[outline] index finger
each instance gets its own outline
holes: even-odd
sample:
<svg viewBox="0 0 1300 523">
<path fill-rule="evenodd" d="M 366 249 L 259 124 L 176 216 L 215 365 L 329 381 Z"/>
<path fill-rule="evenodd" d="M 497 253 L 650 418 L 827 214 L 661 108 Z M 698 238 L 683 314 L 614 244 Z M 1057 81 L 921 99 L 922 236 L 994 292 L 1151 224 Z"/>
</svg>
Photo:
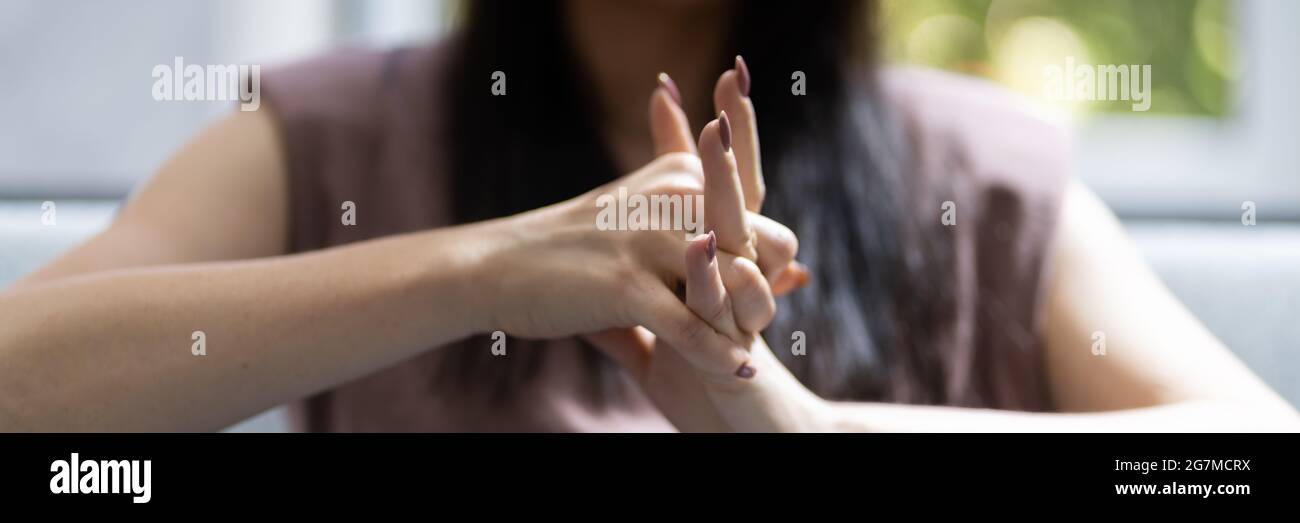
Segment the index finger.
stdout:
<svg viewBox="0 0 1300 523">
<path fill-rule="evenodd" d="M 749 93 L 751 78 L 747 66 L 742 57 L 737 56 L 735 60 L 735 68 L 723 73 L 715 86 L 714 97 L 715 108 L 720 114 L 724 112 L 730 116 L 735 158 L 743 190 L 746 209 L 756 213 L 760 211 L 765 195 L 765 183 L 762 172 L 761 159 L 755 111 Z"/>
<path fill-rule="evenodd" d="M 719 118 L 706 125 L 699 140 L 699 152 L 705 178 L 704 199 L 705 228 L 715 232 L 719 249 L 753 260 L 758 257 L 745 209 L 743 192 L 732 153 L 731 132 L 728 115 L 724 112 Z"/>
</svg>

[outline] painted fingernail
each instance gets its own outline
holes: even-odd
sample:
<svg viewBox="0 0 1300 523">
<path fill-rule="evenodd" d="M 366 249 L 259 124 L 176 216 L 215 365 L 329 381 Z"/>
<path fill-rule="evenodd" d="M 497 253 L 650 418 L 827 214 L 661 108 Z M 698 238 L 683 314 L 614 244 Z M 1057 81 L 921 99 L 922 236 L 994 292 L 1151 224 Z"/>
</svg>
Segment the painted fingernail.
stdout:
<svg viewBox="0 0 1300 523">
<path fill-rule="evenodd" d="M 737 72 L 737 86 L 742 96 L 749 96 L 751 78 L 748 68 L 743 58 L 738 54 L 735 59 L 735 69 Z"/>
<path fill-rule="evenodd" d="M 660 72 L 657 77 L 659 85 L 664 88 L 675 102 L 680 106 L 682 105 L 682 101 L 680 93 L 674 82 L 668 74 L 663 72 Z"/>
<path fill-rule="evenodd" d="M 713 261 L 716 255 L 716 234 L 711 230 L 708 234 L 708 239 L 706 251 L 708 259 L 711 263 Z"/>
<path fill-rule="evenodd" d="M 747 362 L 739 367 L 735 373 L 739 377 L 743 379 L 752 379 L 756 373 L 756 369 Z"/>
<path fill-rule="evenodd" d="M 726 112 L 721 110 L 719 120 L 719 132 L 721 141 L 725 151 L 729 151 L 732 145 L 731 138 L 731 127 Z"/>
</svg>

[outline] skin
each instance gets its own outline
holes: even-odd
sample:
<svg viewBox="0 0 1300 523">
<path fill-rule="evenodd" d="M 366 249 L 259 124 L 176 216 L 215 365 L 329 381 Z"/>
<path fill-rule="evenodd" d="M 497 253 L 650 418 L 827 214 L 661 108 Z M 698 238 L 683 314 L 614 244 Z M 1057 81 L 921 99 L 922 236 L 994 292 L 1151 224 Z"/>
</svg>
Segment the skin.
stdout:
<svg viewBox="0 0 1300 523">
<path fill-rule="evenodd" d="M 694 400 L 709 400 L 713 416 L 699 416 L 701 430 L 774 431 L 1107 431 L 1294 431 L 1300 429 L 1296 411 L 1252 373 L 1177 301 L 1146 265 L 1114 215 L 1076 179 L 1067 188 L 1053 246 L 1055 265 L 1049 275 L 1045 343 L 1047 370 L 1054 399 L 1063 413 L 1025 413 L 978 409 L 826 401 L 816 397 L 784 368 L 759 336 L 748 339 L 757 375 L 753 380 L 712 380 L 702 368 Z M 724 151 L 711 141 L 707 125 L 698 150 L 705 164 L 724 164 L 737 169 L 738 178 L 728 186 L 710 186 L 709 198 L 721 196 L 732 204 L 709 207 L 733 215 L 732 223 L 761 206 L 763 185 L 757 141 L 736 141 L 734 151 Z M 720 285 L 719 262 L 708 260 L 698 239 L 687 252 L 687 305 L 724 333 L 739 323 L 712 315 L 729 292 Z M 736 85 L 736 70 L 723 74 L 714 90 L 715 105 L 741 127 L 738 135 L 757 125 L 753 106 Z M 679 376 L 663 377 L 655 374 L 689 375 L 682 364 L 648 366 L 649 385 L 687 381 Z M 740 252 L 748 251 L 746 231 L 718 227 L 718 245 Z M 1105 331 L 1108 352 L 1104 358 L 1092 355 L 1093 331 Z M 655 348 L 655 358 L 673 352 L 662 344 Z M 651 398 L 684 396 L 652 391 Z M 759 194 L 735 195 L 748 190 Z"/>
<path fill-rule="evenodd" d="M 0 362 L 0 430 L 208 430 L 220 428 L 269 407 L 342 383 L 471 334 L 500 330 L 528 338 L 559 338 L 590 333 L 603 342 L 630 327 L 642 326 L 675 345 L 701 348 L 690 356 L 692 366 L 730 373 L 748 361 L 748 352 L 689 311 L 673 291 L 685 276 L 681 260 L 687 246 L 679 231 L 601 231 L 596 228 L 596 197 L 622 187 L 639 194 L 701 194 L 705 174 L 696 155 L 666 153 L 630 175 L 567 202 L 498 220 L 389 237 L 305 254 L 282 255 L 285 200 L 284 177 L 273 125 L 265 113 L 238 114 L 210 130 L 183 151 L 130 200 L 110 228 L 0 294 Z M 191 332 L 202 329 L 215 353 L 197 363 L 189 350 Z M 728 280 L 763 284 L 761 296 L 771 300 L 766 278 L 751 264 L 747 273 L 729 274 Z M 795 236 L 787 230 L 767 240 L 789 266 L 795 246 L 778 247 Z M 210 217 L 229 215 L 244 227 L 237 229 Z M 635 347 L 606 343 L 615 357 Z M 667 95 L 659 91 L 652 106 L 663 107 Z M 755 215 L 774 230 L 782 226 Z"/>
<path fill-rule="evenodd" d="M 1078 183 L 1069 189 L 1058 234 L 1048 305 L 1047 361 L 1054 394 L 1068 414 L 1033 414 L 824 401 L 808 392 L 779 364 L 757 333 L 772 317 L 772 295 L 792 291 L 801 279 L 793 233 L 760 215 L 762 191 L 756 116 L 731 70 L 715 82 L 713 99 L 688 97 L 683 110 L 662 87 L 653 91 L 647 113 L 643 86 L 661 69 L 673 74 L 686 94 L 708 91 L 712 72 L 695 57 L 717 48 L 726 13 L 715 3 L 662 6 L 577 0 L 569 29 L 600 93 L 606 136 L 628 176 L 567 202 L 493 221 L 395 236 L 302 254 L 286 255 L 288 190 L 279 133 L 267 111 L 235 114 L 196 137 L 132 196 L 109 228 L 0 294 L 0 430 L 215 430 L 269 407 L 338 385 L 467 335 L 498 330 L 529 337 L 587 336 L 628 370 L 675 425 L 684 430 L 1296 430 L 1296 413 L 1246 369 L 1177 303 L 1143 264 L 1108 211 Z M 706 222 L 716 241 L 717 256 L 707 257 L 708 236 L 683 243 L 680 231 L 600 232 L 594 226 L 595 196 L 619 185 L 644 194 L 706 194 Z M 188 348 L 192 331 L 204 330 L 212 354 L 196 363 Z M 1098 324 L 1107 332 L 1108 357 L 1094 359 L 1087 351 Z M 618 17 L 631 17 L 637 35 L 610 32 Z M 718 114 L 728 113 L 733 147 L 724 147 Z M 689 121 L 708 121 L 695 141 Z M 745 365 L 756 371 L 750 380 L 736 376 Z M 686 300 L 673 292 L 684 280 Z"/>
</svg>

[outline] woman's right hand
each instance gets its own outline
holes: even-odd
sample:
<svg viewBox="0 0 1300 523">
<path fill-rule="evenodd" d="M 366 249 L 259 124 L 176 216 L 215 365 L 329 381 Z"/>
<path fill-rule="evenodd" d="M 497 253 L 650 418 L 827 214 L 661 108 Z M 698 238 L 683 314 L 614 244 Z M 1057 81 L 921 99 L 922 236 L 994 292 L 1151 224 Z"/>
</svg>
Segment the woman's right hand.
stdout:
<svg viewBox="0 0 1300 523">
<path fill-rule="evenodd" d="M 706 176 L 735 176 L 730 172 L 706 173 L 695 151 L 688 124 L 669 90 L 663 86 L 652 95 L 650 117 L 658 157 L 639 170 L 571 200 L 483 224 L 486 232 L 474 248 L 480 261 L 475 279 L 488 318 L 488 328 L 523 338 L 554 338 L 591 334 L 609 339 L 610 328 L 624 337 L 611 345 L 647 345 L 654 340 L 638 339 L 635 331 L 626 328 L 642 326 L 675 347 L 715 347 L 697 353 L 715 355 L 709 365 L 735 369 L 748 362 L 748 352 L 726 334 L 718 332 L 684 305 L 681 294 L 686 277 L 685 254 L 689 237 L 702 232 L 662 227 L 658 230 L 602 230 L 597 223 L 600 196 L 650 195 L 681 196 L 684 203 L 702 197 Z M 762 263 L 729 263 L 735 256 L 720 251 L 723 281 L 756 287 L 771 286 L 776 294 L 792 291 L 802 279 L 802 267 L 792 262 L 798 246 L 794 234 L 779 223 L 750 212 L 756 244 L 764 246 Z M 622 355 L 633 358 L 636 350 L 630 349 Z M 764 280 L 766 285 L 751 285 L 756 280 Z M 612 343 L 597 343 L 607 349 Z"/>
</svg>

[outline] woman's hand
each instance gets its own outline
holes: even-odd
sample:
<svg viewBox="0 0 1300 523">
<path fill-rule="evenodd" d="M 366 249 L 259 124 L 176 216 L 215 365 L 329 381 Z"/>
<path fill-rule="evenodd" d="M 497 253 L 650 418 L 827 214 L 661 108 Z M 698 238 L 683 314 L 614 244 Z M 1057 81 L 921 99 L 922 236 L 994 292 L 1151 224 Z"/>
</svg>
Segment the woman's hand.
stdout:
<svg viewBox="0 0 1300 523">
<path fill-rule="evenodd" d="M 637 171 L 576 198 L 555 205 L 484 224 L 482 240 L 469 247 L 479 261 L 476 282 L 484 297 L 483 310 L 490 311 L 489 328 L 522 337 L 549 338 L 586 334 L 617 358 L 643 357 L 653 340 L 628 329 L 638 325 L 679 346 L 710 346 L 714 352 L 700 352 L 693 363 L 733 374 L 748 362 L 748 352 L 730 338 L 740 332 L 734 329 L 721 335 L 683 304 L 680 295 L 686 276 L 682 261 L 691 231 L 669 227 L 664 230 L 603 230 L 598 226 L 599 200 L 604 195 L 680 196 L 685 203 L 701 196 L 708 182 L 701 160 L 693 153 L 685 120 L 667 88 L 660 88 L 651 99 L 651 122 L 659 158 Z M 800 267 L 791 265 L 795 248 L 793 232 L 768 219 L 757 216 L 743 218 L 761 225 L 754 228 L 758 243 L 770 248 L 768 276 L 751 263 L 731 264 L 721 272 L 726 280 L 761 282 L 767 304 L 759 307 L 764 325 L 772 313 L 768 278 L 790 290 L 802 280 Z M 679 138 L 684 127 L 687 140 L 684 148 Z"/>
<path fill-rule="evenodd" d="M 750 352 L 750 362 L 735 371 L 699 364 L 714 359 L 705 353 L 711 348 L 674 344 L 669 340 L 657 340 L 649 357 L 626 366 L 663 413 L 682 431 L 789 431 L 816 430 L 824 425 L 824 403 L 800 384 L 775 357 L 757 333 L 767 326 L 774 312 L 773 290 L 785 290 L 788 286 L 781 276 L 764 278 L 760 267 L 789 266 L 798 244 L 791 237 L 778 244 L 767 243 L 773 238 L 783 238 L 789 230 L 768 231 L 771 221 L 757 214 L 762 204 L 764 186 L 759 155 L 755 114 L 748 96 L 748 73 L 742 60 L 737 58 L 737 68 L 722 75 L 713 94 L 720 118 L 706 125 L 699 139 L 698 152 L 705 175 L 705 223 L 710 232 L 693 240 L 683 254 L 686 277 L 685 301 L 689 309 Z M 795 276 L 806 281 L 806 270 Z M 678 108 L 677 119 L 685 121 Z"/>
<path fill-rule="evenodd" d="M 756 332 L 748 345 L 750 353 L 751 379 L 719 379 L 710 375 L 708 369 L 696 366 L 688 368 L 684 365 L 701 358 L 680 357 L 664 363 L 656 370 L 663 372 L 670 370 L 684 374 L 673 378 L 657 377 L 661 381 L 675 380 L 682 383 L 692 375 L 697 377 L 698 385 L 716 413 L 713 423 L 729 431 L 754 432 L 800 432 L 829 430 L 829 425 L 826 403 L 802 385 L 775 356 Z M 710 238 L 703 238 L 694 242 L 688 249 L 686 256 L 688 278 L 686 303 L 691 310 L 703 317 L 728 295 L 721 283 L 718 259 L 707 256 Z M 677 353 L 710 349 L 706 347 L 692 347 L 677 351 L 664 347 L 656 356 L 672 356 Z"/>
</svg>

